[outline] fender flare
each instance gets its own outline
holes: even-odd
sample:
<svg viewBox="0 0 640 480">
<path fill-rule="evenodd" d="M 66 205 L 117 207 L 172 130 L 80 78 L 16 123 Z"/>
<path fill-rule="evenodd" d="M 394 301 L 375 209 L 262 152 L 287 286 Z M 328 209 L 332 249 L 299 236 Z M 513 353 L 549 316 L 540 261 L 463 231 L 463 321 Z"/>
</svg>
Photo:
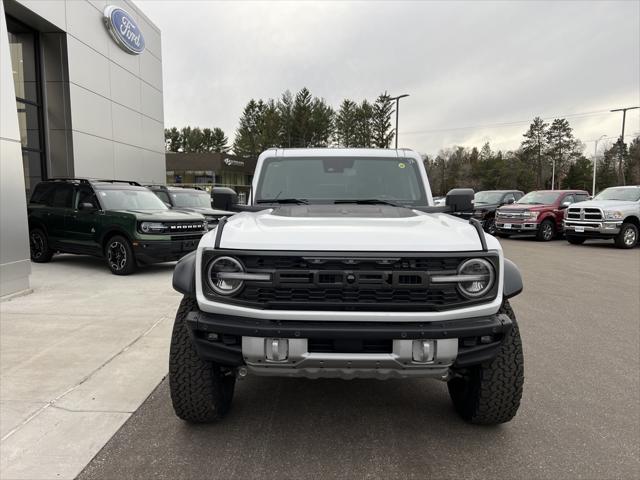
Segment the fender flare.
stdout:
<svg viewBox="0 0 640 480">
<path fill-rule="evenodd" d="M 177 263 L 173 274 L 172 285 L 175 290 L 187 296 L 196 297 L 195 271 L 196 267 L 196 258 L 197 250 L 191 252 L 180 259 Z"/>
<path fill-rule="evenodd" d="M 515 296 L 521 293 L 523 289 L 523 283 L 522 276 L 519 269 L 513 262 L 508 259 L 504 258 L 504 275 L 503 296 L 507 299 Z"/>
</svg>

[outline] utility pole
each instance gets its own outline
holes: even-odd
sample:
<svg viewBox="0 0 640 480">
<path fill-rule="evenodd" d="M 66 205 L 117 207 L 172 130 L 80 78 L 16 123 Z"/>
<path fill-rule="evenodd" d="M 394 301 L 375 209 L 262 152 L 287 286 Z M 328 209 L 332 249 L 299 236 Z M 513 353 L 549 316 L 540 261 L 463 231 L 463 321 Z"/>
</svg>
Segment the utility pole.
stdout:
<svg viewBox="0 0 640 480">
<path fill-rule="evenodd" d="M 601 137 L 595 140 L 594 154 L 593 163 L 593 175 L 592 190 L 591 195 L 595 197 L 596 182 L 597 160 L 597 149 L 599 141 L 606 137 L 606 135 L 602 135 Z"/>
<path fill-rule="evenodd" d="M 399 100 L 402 98 L 407 97 L 410 95 L 408 94 L 403 94 L 396 97 L 390 97 L 389 100 L 395 100 L 396 102 L 396 116 L 395 137 L 395 147 L 397 150 L 398 146 L 398 133 L 399 111 Z"/>
<path fill-rule="evenodd" d="M 623 111 L 622 130 L 619 142 L 620 143 L 619 154 L 618 177 L 619 182 L 625 185 L 624 171 L 623 166 L 623 161 L 625 145 L 624 142 L 624 132 L 625 128 L 626 114 L 627 110 L 631 110 L 640 108 L 638 105 L 634 107 L 628 107 L 616 109 L 611 110 L 610 112 L 616 112 Z"/>
</svg>

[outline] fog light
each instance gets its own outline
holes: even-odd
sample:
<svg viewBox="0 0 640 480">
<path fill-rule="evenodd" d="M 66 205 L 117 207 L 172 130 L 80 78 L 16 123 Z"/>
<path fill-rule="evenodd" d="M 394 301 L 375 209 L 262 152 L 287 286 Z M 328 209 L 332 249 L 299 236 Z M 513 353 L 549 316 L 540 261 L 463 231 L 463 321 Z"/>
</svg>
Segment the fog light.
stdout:
<svg viewBox="0 0 640 480">
<path fill-rule="evenodd" d="M 266 338 L 265 341 L 266 361 L 279 362 L 285 361 L 288 357 L 288 339 L 276 338 Z"/>
<path fill-rule="evenodd" d="M 217 333 L 208 333 L 207 336 L 207 340 L 210 341 L 217 341 L 218 339 L 219 338 Z"/>
<path fill-rule="evenodd" d="M 433 362 L 434 358 L 435 348 L 435 340 L 419 339 L 421 340 L 414 340 L 412 348 L 413 356 L 413 361 L 421 363 Z"/>
</svg>

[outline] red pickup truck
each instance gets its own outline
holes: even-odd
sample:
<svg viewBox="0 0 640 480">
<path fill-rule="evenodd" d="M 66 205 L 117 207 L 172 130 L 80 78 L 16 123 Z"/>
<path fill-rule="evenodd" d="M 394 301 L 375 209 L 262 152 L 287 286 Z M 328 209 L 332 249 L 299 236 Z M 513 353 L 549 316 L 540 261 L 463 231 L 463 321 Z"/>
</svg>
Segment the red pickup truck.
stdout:
<svg viewBox="0 0 640 480">
<path fill-rule="evenodd" d="M 589 193 L 583 190 L 541 190 L 528 193 L 516 202 L 499 208 L 496 213 L 496 232 L 498 236 L 506 238 L 513 234 L 523 234 L 534 235 L 538 241 L 549 241 L 563 230 L 563 220 L 566 208 L 573 203 L 588 200 Z"/>
</svg>

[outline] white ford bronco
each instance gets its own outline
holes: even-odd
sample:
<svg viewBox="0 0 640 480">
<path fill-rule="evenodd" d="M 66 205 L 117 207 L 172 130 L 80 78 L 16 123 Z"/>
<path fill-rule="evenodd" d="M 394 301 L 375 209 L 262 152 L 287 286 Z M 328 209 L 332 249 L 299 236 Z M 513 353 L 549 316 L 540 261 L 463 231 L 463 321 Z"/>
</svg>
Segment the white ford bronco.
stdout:
<svg viewBox="0 0 640 480">
<path fill-rule="evenodd" d="M 640 185 L 633 186 L 621 186 L 608 188 L 599 193 L 593 200 L 574 203 L 569 206 L 564 222 L 566 240 L 572 244 L 581 244 L 588 239 L 613 239 L 616 247 L 627 249 L 635 247 L 638 243 L 640 231 Z"/>
<path fill-rule="evenodd" d="M 248 204 L 234 207 L 241 212 L 220 221 L 217 227 L 202 238 L 196 251 L 183 258 L 176 266 L 172 286 L 184 295 L 177 313 L 171 341 L 169 381 L 173 407 L 178 417 L 190 422 L 209 422 L 223 417 L 230 408 L 236 379 L 253 375 L 316 378 L 432 378 L 447 382 L 455 410 L 471 423 L 493 424 L 511 421 L 519 407 L 523 385 L 523 353 L 518 327 L 508 299 L 523 290 L 519 269 L 504 257 L 499 241 L 484 233 L 477 219 L 466 221 L 450 213 L 472 210 L 473 190 L 457 188 L 448 193 L 445 206 L 434 206 L 425 168 L 419 154 L 409 150 L 353 149 L 271 149 L 259 155 Z M 234 199 L 214 191 L 214 208 L 230 209 Z"/>
</svg>

